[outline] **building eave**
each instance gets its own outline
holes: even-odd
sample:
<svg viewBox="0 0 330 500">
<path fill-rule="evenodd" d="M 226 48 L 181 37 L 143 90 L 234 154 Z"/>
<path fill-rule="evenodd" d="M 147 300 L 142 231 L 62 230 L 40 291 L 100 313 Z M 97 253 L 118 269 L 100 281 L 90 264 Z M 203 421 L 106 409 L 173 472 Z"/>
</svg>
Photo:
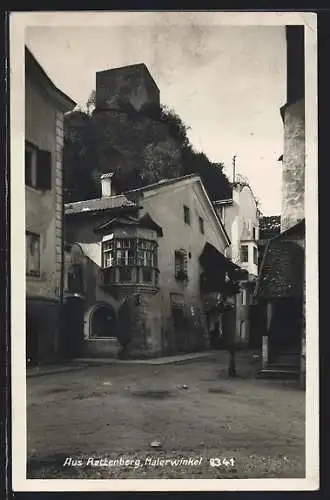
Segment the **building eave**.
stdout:
<svg viewBox="0 0 330 500">
<path fill-rule="evenodd" d="M 76 106 L 78 104 L 62 91 L 58 89 L 29 49 L 25 45 L 25 69 L 26 73 L 34 76 L 52 99 L 54 99 L 64 112 L 68 112 L 73 110 Z"/>
<path fill-rule="evenodd" d="M 231 241 L 226 230 L 224 225 L 221 220 L 218 216 L 210 199 L 202 182 L 201 177 L 197 176 L 198 181 L 201 187 L 203 193 L 206 199 L 209 206 L 214 219 L 217 225 L 221 230 L 222 233 L 225 238 L 228 247 L 229 245 L 230 247 Z"/>
<path fill-rule="evenodd" d="M 231 197 L 230 199 L 218 200 L 213 201 L 213 203 L 215 206 L 222 205 L 228 205 L 233 203 L 233 199 Z"/>
</svg>

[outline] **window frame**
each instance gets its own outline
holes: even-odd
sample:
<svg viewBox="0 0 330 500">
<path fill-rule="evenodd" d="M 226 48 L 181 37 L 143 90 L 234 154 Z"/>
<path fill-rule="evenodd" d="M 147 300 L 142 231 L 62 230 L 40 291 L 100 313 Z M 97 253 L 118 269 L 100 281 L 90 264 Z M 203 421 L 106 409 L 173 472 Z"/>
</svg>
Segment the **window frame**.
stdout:
<svg viewBox="0 0 330 500">
<path fill-rule="evenodd" d="M 25 258 L 26 262 L 26 276 L 40 278 L 41 276 L 41 234 L 30 231 L 25 231 L 26 237 L 26 254 Z M 37 258 L 38 268 L 37 270 L 31 268 L 29 264 L 29 256 L 28 247 L 29 245 L 31 249 L 31 242 L 29 237 L 34 237 L 38 243 L 38 254 Z"/>
<path fill-rule="evenodd" d="M 36 189 L 37 189 L 37 157 L 38 147 L 27 141 L 25 141 L 25 185 L 31 188 Z M 27 183 L 27 175 L 26 156 L 28 152 L 31 156 L 30 173 L 30 179 Z"/>
<path fill-rule="evenodd" d="M 201 234 L 205 234 L 204 220 L 200 215 L 199 218 L 199 226 L 200 232 Z"/>
<path fill-rule="evenodd" d="M 158 244 L 156 240 L 138 237 L 116 237 L 102 242 L 102 246 L 101 250 L 102 254 L 101 260 L 102 264 L 102 271 L 107 270 L 109 274 L 111 283 L 115 284 L 130 283 L 153 284 L 156 286 L 156 274 L 158 277 Z M 130 274 L 130 277 L 124 278 L 125 270 Z M 145 279 L 147 275 L 146 270 L 151 271 L 147 279 Z"/>
<path fill-rule="evenodd" d="M 187 251 L 184 249 L 176 249 L 174 252 L 174 274 L 176 279 L 180 279 L 180 274 L 182 274 L 187 280 L 188 276 L 188 262 Z"/>
<path fill-rule="evenodd" d="M 25 186 L 38 191 L 51 191 L 53 187 L 53 182 L 52 178 L 53 174 L 53 166 L 52 153 L 47 150 L 43 150 L 31 142 L 26 140 L 25 143 Z M 28 180 L 27 171 L 27 153 L 31 153 L 30 175 Z"/>
<path fill-rule="evenodd" d="M 184 220 L 185 224 L 190 225 L 191 225 L 191 222 L 190 209 L 187 205 L 183 205 L 184 216 Z"/>
<path fill-rule="evenodd" d="M 249 261 L 249 245 L 247 244 L 241 244 L 240 249 L 240 262 L 243 263 L 248 263 Z M 243 248 L 245 252 L 246 250 L 246 259 L 243 259 Z"/>
<path fill-rule="evenodd" d="M 253 263 L 254 265 L 258 265 L 258 259 L 259 257 L 258 252 L 258 248 L 255 246 L 253 246 Z"/>
</svg>

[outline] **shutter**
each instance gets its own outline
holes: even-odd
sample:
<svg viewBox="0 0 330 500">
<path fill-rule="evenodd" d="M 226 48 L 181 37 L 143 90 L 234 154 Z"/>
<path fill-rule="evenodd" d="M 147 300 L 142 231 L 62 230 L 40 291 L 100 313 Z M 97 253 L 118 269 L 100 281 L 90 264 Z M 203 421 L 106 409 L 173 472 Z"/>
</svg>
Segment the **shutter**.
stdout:
<svg viewBox="0 0 330 500">
<path fill-rule="evenodd" d="M 50 190 L 52 187 L 52 169 L 51 154 L 49 151 L 37 150 L 37 189 L 46 190 Z"/>
</svg>

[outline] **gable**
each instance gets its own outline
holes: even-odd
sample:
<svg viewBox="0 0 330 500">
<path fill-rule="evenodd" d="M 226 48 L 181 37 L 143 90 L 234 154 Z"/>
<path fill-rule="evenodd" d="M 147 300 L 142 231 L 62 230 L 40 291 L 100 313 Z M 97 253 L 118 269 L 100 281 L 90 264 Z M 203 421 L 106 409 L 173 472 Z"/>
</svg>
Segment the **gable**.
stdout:
<svg viewBox="0 0 330 500">
<path fill-rule="evenodd" d="M 168 224 L 177 224 L 178 219 L 183 221 L 183 205 L 189 206 L 192 220 L 192 228 L 199 231 L 199 224 L 198 217 L 203 218 L 205 227 L 212 236 L 212 240 L 216 246 L 224 249 L 230 244 L 229 240 L 222 225 L 215 212 L 212 205 L 204 191 L 199 178 L 195 176 L 170 185 L 166 185 L 144 192 L 144 197 L 141 203 L 145 210 L 150 211 L 151 215 L 157 212 L 157 219 L 161 224 L 165 224 L 165 219 Z M 163 221 L 161 223 L 160 215 Z"/>
<path fill-rule="evenodd" d="M 194 206 L 196 210 L 211 226 L 213 230 L 216 234 L 220 234 L 222 239 L 225 241 L 225 246 L 228 246 L 230 244 L 229 237 L 222 223 L 217 215 L 215 210 L 212 204 L 208 199 L 206 195 L 200 182 L 195 182 L 193 186 L 194 198 Z"/>
</svg>

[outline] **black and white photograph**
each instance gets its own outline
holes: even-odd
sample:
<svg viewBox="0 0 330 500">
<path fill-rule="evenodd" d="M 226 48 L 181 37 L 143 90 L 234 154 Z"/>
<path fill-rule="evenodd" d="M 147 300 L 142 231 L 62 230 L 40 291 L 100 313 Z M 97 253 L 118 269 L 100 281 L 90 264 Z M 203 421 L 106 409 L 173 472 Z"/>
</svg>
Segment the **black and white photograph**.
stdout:
<svg viewBox="0 0 330 500">
<path fill-rule="evenodd" d="M 318 488 L 318 402 L 317 65 L 316 14 L 299 12 L 135 11 L 59 12 L 12 12 L 10 22 L 11 128 L 12 367 L 13 485 L 14 491 L 113 490 L 310 490 Z"/>
</svg>

